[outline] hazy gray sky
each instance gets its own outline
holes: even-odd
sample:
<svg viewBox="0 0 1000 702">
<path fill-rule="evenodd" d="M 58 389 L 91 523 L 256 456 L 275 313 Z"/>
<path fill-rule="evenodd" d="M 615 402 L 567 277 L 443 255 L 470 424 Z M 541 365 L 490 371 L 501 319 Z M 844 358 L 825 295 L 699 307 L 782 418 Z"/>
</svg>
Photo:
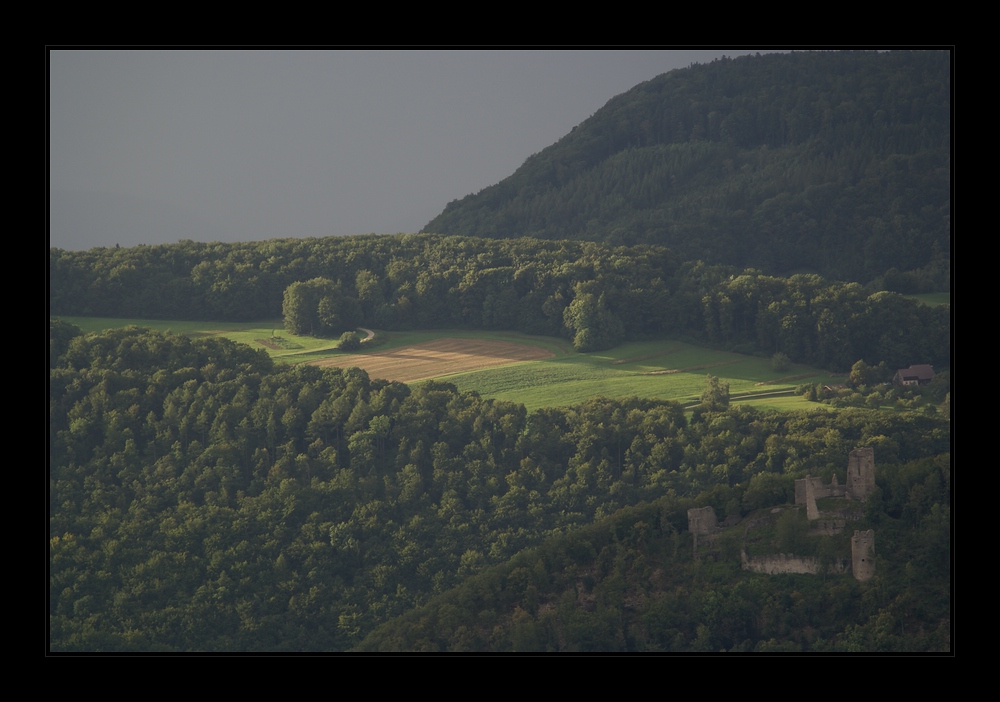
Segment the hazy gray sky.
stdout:
<svg viewBox="0 0 1000 702">
<path fill-rule="evenodd" d="M 607 51 L 157 51 L 55 50 L 50 53 L 50 245 L 70 249 L 183 240 L 221 241 L 419 231 L 452 200 L 480 190 L 511 174 L 528 157 L 556 141 L 615 96 L 668 70 L 750 51 L 708 50 Z"/>
</svg>

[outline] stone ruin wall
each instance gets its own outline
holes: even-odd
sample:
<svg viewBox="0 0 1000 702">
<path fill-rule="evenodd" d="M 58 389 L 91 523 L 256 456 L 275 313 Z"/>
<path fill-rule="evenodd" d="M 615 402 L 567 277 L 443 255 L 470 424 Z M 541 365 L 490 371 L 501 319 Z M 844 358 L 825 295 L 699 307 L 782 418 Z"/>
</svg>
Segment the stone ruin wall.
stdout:
<svg viewBox="0 0 1000 702">
<path fill-rule="evenodd" d="M 810 477 L 795 480 L 794 486 L 795 504 L 799 505 L 803 505 L 807 504 L 807 492 L 810 487 L 816 499 L 827 497 L 844 497 L 847 491 L 846 486 L 839 486 L 836 474 L 829 485 L 824 485 L 821 478 L 817 477 Z"/>
<path fill-rule="evenodd" d="M 748 558 L 744 550 L 741 555 L 742 569 L 771 575 L 789 573 L 798 574 L 819 574 L 823 572 L 822 566 L 816 558 L 795 556 L 791 554 L 780 553 L 776 555 Z M 840 574 L 851 572 L 850 565 L 845 559 L 831 565 L 829 572 Z"/>
<path fill-rule="evenodd" d="M 812 492 L 813 499 L 828 497 L 845 497 L 864 502 L 875 488 L 874 469 L 874 452 L 872 447 L 863 447 L 850 452 L 848 462 L 846 487 L 839 485 L 836 475 L 833 476 L 830 485 L 824 485 L 821 478 L 808 476 L 803 479 L 796 480 L 794 484 L 795 505 L 809 505 L 809 492 Z"/>
<path fill-rule="evenodd" d="M 699 508 L 693 508 L 688 510 L 688 528 L 691 533 L 706 535 L 711 533 L 717 529 L 717 520 L 715 510 L 710 506 Z"/>
<path fill-rule="evenodd" d="M 819 574 L 823 572 L 823 567 L 817 559 L 812 557 L 803 557 L 781 553 L 774 555 L 749 558 L 743 549 L 741 553 L 742 569 L 771 575 L 788 573 L 799 574 Z M 839 574 L 851 573 L 858 581 L 868 581 L 874 574 L 874 530 L 860 531 L 856 530 L 852 539 L 852 557 L 850 562 L 843 559 L 830 566 L 828 572 Z"/>
<path fill-rule="evenodd" d="M 825 519 L 821 518 L 814 522 L 810 523 L 810 527 L 809 536 L 832 536 L 842 533 L 846 527 L 846 519 Z"/>
<path fill-rule="evenodd" d="M 835 535 L 846 528 L 846 514 L 820 516 L 815 501 L 817 497 L 845 496 L 864 501 L 874 488 L 874 454 L 871 446 L 852 451 L 849 458 L 847 487 L 840 487 L 834 475 L 830 485 L 824 486 L 821 479 L 809 477 L 795 481 L 795 503 L 807 505 L 807 515 L 813 527 L 813 534 Z M 817 559 L 780 553 L 776 555 L 748 558 L 744 549 L 741 553 L 742 569 L 767 574 L 791 573 L 816 574 L 824 571 Z M 851 541 L 852 553 L 851 561 L 842 560 L 831 566 L 828 572 L 839 573 L 852 573 L 858 581 L 867 581 L 874 575 L 874 530 L 856 531 Z M 694 536 L 694 555 L 697 559 L 699 535 L 705 537 L 702 544 L 707 545 L 712 535 L 719 531 L 716 514 L 711 506 L 688 509 L 688 529 Z M 747 523 L 744 530 L 744 540 L 747 530 L 756 525 Z"/>
<path fill-rule="evenodd" d="M 847 493 L 850 498 L 864 502 L 875 489 L 874 470 L 874 452 L 872 446 L 853 450 L 849 455 L 847 478 Z"/>
<path fill-rule="evenodd" d="M 856 579 L 860 581 L 869 580 L 874 574 L 874 530 L 862 531 L 856 530 L 852 538 L 852 571 Z"/>
<path fill-rule="evenodd" d="M 819 519 L 819 513 L 816 501 L 816 497 L 814 487 L 807 475 L 806 486 L 806 496 L 807 518 L 810 522 Z"/>
</svg>

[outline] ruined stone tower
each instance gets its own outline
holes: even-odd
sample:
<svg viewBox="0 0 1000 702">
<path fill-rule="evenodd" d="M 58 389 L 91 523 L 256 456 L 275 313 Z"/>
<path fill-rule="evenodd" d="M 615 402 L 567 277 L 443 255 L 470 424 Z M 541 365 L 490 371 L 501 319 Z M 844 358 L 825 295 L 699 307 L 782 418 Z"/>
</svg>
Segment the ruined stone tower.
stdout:
<svg viewBox="0 0 1000 702">
<path fill-rule="evenodd" d="M 863 447 L 850 452 L 847 473 L 847 495 L 852 499 L 866 502 L 868 495 L 875 489 L 874 470 L 874 452 L 872 447 Z"/>
<path fill-rule="evenodd" d="M 693 555 L 696 559 L 698 555 L 698 535 L 708 535 L 717 530 L 717 520 L 714 508 L 710 506 L 700 508 L 692 508 L 688 510 L 688 526 L 689 530 L 693 535 Z"/>
<path fill-rule="evenodd" d="M 806 495 L 807 517 L 809 521 L 813 521 L 819 519 L 819 513 L 816 502 L 814 484 L 808 475 L 805 481 L 806 489 Z"/>
<path fill-rule="evenodd" d="M 710 506 L 699 508 L 688 509 L 689 531 L 695 534 L 710 534 L 717 528 L 717 518 L 713 508 Z"/>
<path fill-rule="evenodd" d="M 870 580 L 874 573 L 874 530 L 861 531 L 856 530 L 852 538 L 852 572 L 855 578 L 860 581 Z"/>
</svg>

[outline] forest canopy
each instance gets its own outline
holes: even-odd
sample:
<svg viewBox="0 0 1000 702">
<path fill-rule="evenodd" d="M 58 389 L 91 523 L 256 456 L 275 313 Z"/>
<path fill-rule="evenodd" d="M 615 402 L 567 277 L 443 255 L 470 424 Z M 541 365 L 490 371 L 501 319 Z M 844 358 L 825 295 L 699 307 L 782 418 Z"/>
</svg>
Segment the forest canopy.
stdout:
<svg viewBox="0 0 1000 702">
<path fill-rule="evenodd" d="M 805 267 L 829 278 L 867 283 L 885 275 L 898 292 L 916 293 L 942 289 L 950 247 L 951 61 L 948 51 L 808 51 L 737 57 L 670 71 L 617 96 L 556 143 L 529 157 L 509 178 L 451 203 L 422 230 L 442 234 L 602 241 L 612 244 L 656 244 L 670 247 L 686 260 L 754 268 L 771 275 L 788 275 Z"/>
<path fill-rule="evenodd" d="M 785 278 L 765 275 L 758 270 L 680 261 L 671 250 L 655 246 L 614 247 L 597 243 L 521 239 L 500 241 L 430 235 L 399 235 L 276 240 L 233 244 L 200 244 L 189 241 L 171 245 L 72 252 L 50 249 L 50 303 L 53 314 L 244 321 L 284 317 L 292 330 L 333 337 L 362 323 L 382 330 L 451 328 L 511 330 L 569 338 L 582 351 L 607 348 L 624 340 L 679 335 L 769 356 L 779 352 L 796 361 L 847 372 L 857 360 L 899 368 L 920 361 L 946 368 L 950 360 L 950 308 L 926 306 L 875 286 L 828 281 L 816 275 L 800 274 Z"/>
<path fill-rule="evenodd" d="M 50 372 L 50 637 L 53 651 L 346 651 L 382 624 L 529 549 L 615 514 L 625 507 L 669 497 L 741 513 L 787 498 L 794 477 L 842 475 L 850 449 L 873 445 L 879 465 L 879 501 L 868 511 L 909 550 L 914 580 L 896 579 L 869 608 L 850 608 L 823 624 L 824 637 L 848 642 L 848 625 L 861 627 L 883 614 L 934 630 L 941 604 L 906 584 L 947 580 L 947 546 L 948 462 L 910 465 L 949 452 L 948 420 L 915 414 L 846 410 L 834 413 L 780 414 L 741 408 L 709 408 L 690 424 L 676 403 L 637 398 L 615 401 L 597 397 L 577 407 L 526 412 L 523 406 L 460 393 L 450 384 L 430 381 L 414 387 L 370 379 L 362 370 L 275 366 L 265 354 L 219 338 L 193 339 L 133 328 L 75 336 Z M 671 626 L 647 623 L 641 648 L 656 645 L 696 651 L 700 618 L 695 615 Z M 528 612 L 532 597 L 556 597 L 541 586 L 562 567 L 555 561 L 519 586 Z M 655 529 L 624 543 L 644 543 L 674 532 L 658 521 Z M 712 645 L 741 644 L 711 624 Z M 746 636 L 776 637 L 781 629 L 755 624 Z M 928 540 L 919 548 L 907 540 L 917 526 Z M 891 646 L 931 645 L 922 639 L 906 639 Z M 798 645 L 822 647 L 813 634 Z M 587 558 L 582 544 L 571 558 Z M 776 481 L 779 491 L 759 489 Z"/>
<path fill-rule="evenodd" d="M 357 300 L 342 293 L 340 284 L 324 278 L 315 278 L 308 281 L 293 283 L 285 289 L 283 307 L 282 306 L 285 329 L 295 334 L 301 334 L 328 337 L 334 337 L 354 329 L 362 322 L 361 308 Z"/>
</svg>

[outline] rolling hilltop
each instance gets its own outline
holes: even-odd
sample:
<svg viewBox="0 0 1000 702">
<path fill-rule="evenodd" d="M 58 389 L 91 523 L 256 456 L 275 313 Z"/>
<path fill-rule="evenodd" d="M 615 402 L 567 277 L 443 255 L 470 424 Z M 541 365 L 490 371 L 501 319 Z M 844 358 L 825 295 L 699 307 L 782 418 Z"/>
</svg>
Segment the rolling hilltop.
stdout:
<svg viewBox="0 0 1000 702">
<path fill-rule="evenodd" d="M 829 278 L 866 282 L 882 275 L 923 269 L 922 274 L 898 282 L 914 288 L 940 286 L 947 273 L 950 238 L 950 55 L 945 51 L 915 52 L 812 52 L 739 57 L 668 72 L 617 96 L 555 144 L 528 158 L 516 172 L 497 184 L 450 203 L 423 231 L 501 238 L 522 236 L 668 246 L 686 260 L 754 267 L 772 275 L 810 268 Z"/>
</svg>

